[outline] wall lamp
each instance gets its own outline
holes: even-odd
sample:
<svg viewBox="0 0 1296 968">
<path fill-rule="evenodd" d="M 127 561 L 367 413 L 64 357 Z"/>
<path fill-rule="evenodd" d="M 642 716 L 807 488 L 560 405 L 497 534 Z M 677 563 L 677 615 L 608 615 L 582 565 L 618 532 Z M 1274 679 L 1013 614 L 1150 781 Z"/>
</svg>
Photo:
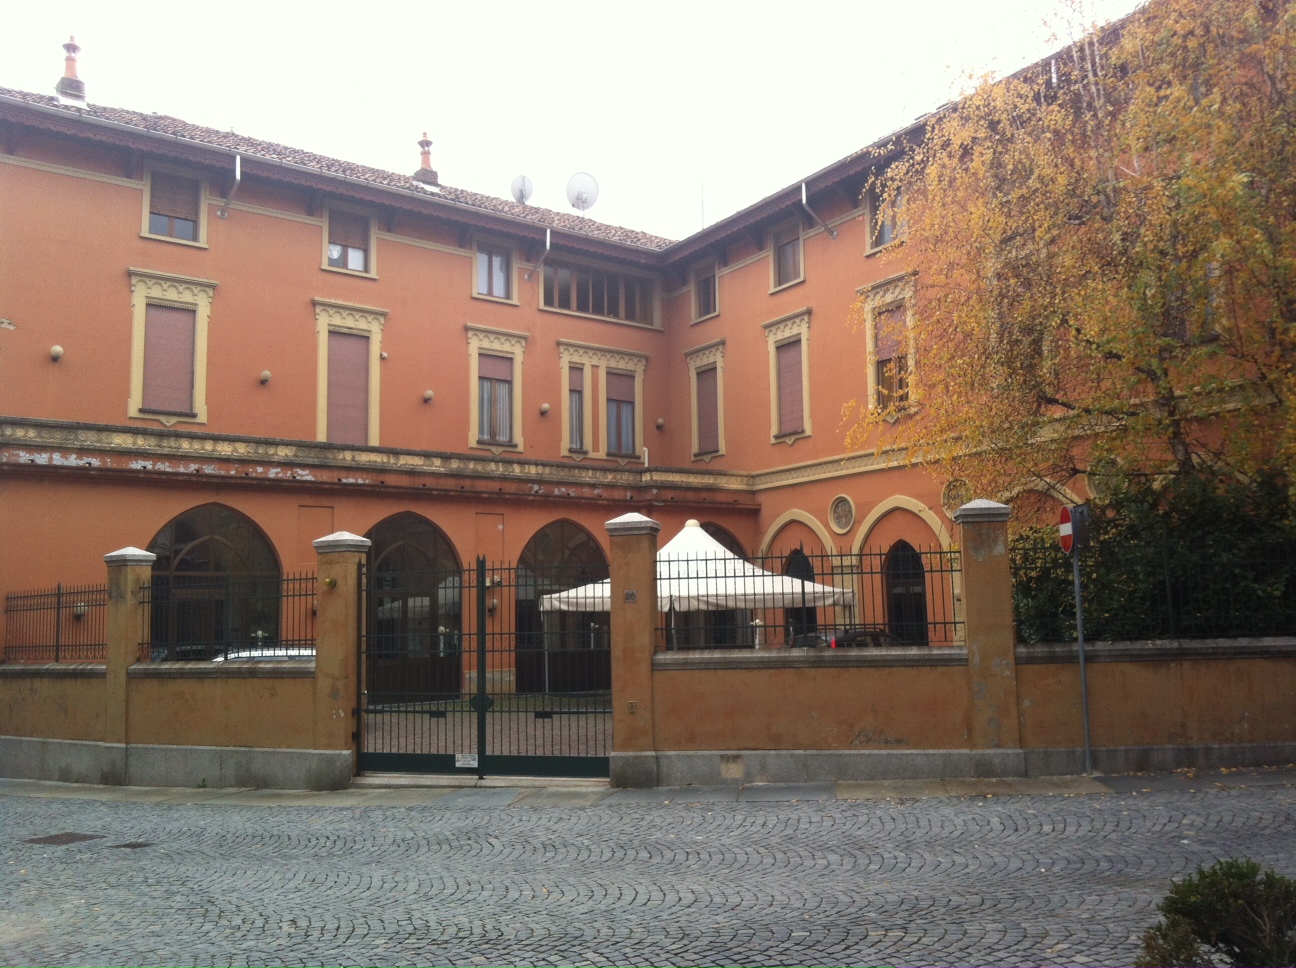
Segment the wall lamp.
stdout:
<svg viewBox="0 0 1296 968">
<path fill-rule="evenodd" d="M 267 369 L 260 372 L 259 379 L 261 384 L 265 385 L 269 383 L 272 377 L 271 371 Z"/>
<path fill-rule="evenodd" d="M 72 608 L 72 612 L 74 619 L 80 621 L 86 616 L 88 609 L 86 602 L 76 602 Z"/>
<path fill-rule="evenodd" d="M 431 403 L 433 400 L 435 395 L 433 389 L 426 389 L 423 394 L 423 402 L 426 404 Z"/>
<path fill-rule="evenodd" d="M 655 425 L 658 430 L 663 430 L 665 426 L 665 422 L 664 418 L 658 418 Z"/>
<path fill-rule="evenodd" d="M 551 408 L 549 403 L 541 403 L 540 411 L 541 416 L 549 414 Z"/>
<path fill-rule="evenodd" d="M 53 362 L 57 362 L 64 356 L 64 349 L 60 344 L 55 344 L 50 349 L 50 357 Z"/>
</svg>

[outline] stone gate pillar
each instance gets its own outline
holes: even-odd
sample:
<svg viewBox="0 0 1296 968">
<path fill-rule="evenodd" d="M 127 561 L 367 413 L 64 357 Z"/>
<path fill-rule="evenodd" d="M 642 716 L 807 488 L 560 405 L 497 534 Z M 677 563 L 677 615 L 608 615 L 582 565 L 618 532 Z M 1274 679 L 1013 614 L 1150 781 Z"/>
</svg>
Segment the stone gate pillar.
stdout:
<svg viewBox="0 0 1296 968">
<path fill-rule="evenodd" d="M 972 750 L 1002 751 L 975 759 L 978 775 L 1025 775 L 1025 762 L 1021 746 L 1015 660 L 1012 583 L 1008 552 L 1007 524 L 1010 514 L 1009 506 L 986 500 L 974 500 L 956 510 L 954 519 L 961 532 L 960 538 L 966 643 L 968 651 L 969 737 Z"/>
<path fill-rule="evenodd" d="M 318 556 L 315 683 L 315 750 L 351 750 L 354 775 L 356 743 L 352 736 L 359 729 L 355 711 L 357 705 L 357 673 L 361 609 L 360 568 L 371 544 L 370 540 L 347 532 L 338 532 L 312 542 Z"/>
<path fill-rule="evenodd" d="M 610 577 L 610 629 L 613 750 L 610 756 L 610 783 L 618 787 L 655 787 L 657 783 L 652 667 L 658 617 L 656 586 L 656 558 L 659 523 L 641 514 L 631 513 L 606 522 L 611 544 Z"/>
<path fill-rule="evenodd" d="M 157 556 L 135 547 L 128 547 L 103 556 L 107 567 L 106 649 L 105 660 L 106 689 L 105 693 L 104 742 L 110 744 L 125 744 L 127 740 L 128 690 L 128 669 L 136 660 L 147 661 L 148 655 L 141 655 L 141 643 L 145 641 L 149 615 L 141 604 L 141 590 L 150 583 L 152 566 Z M 127 782 L 124 777 L 106 782 Z"/>
</svg>

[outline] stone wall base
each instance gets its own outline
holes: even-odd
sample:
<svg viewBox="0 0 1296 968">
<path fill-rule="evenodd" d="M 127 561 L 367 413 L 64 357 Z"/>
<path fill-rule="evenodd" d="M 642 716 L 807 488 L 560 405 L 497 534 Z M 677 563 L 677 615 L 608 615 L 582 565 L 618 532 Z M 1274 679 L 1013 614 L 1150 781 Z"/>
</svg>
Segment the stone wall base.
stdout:
<svg viewBox="0 0 1296 968">
<path fill-rule="evenodd" d="M 0 775 L 17 778 L 106 785 L 333 790 L 347 788 L 353 776 L 353 755 L 350 750 L 334 751 L 226 747 L 123 744 L 6 736 L 0 736 Z"/>
<path fill-rule="evenodd" d="M 846 751 L 774 750 L 613 753 L 610 758 L 610 785 L 623 788 L 735 785 L 755 783 L 792 783 L 971 777 L 1015 777 L 1082 774 L 1084 767 L 1083 749 L 1046 749 L 956 750 L 850 750 Z M 1296 743 L 1155 746 L 1103 748 L 1093 750 L 1094 769 L 1099 773 L 1161 772 L 1184 768 L 1245 767 L 1289 763 L 1296 759 Z"/>
</svg>

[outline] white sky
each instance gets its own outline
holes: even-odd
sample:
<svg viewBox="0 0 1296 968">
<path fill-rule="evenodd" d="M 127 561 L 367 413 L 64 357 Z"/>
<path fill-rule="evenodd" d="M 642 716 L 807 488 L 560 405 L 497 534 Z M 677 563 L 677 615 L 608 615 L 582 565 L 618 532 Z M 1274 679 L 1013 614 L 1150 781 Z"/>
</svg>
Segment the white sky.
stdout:
<svg viewBox="0 0 1296 968">
<path fill-rule="evenodd" d="M 62 43 L 73 33 L 81 46 L 80 73 L 92 103 L 159 113 L 393 171 L 413 172 L 419 161 L 417 141 L 425 128 L 433 141 L 432 162 L 445 184 L 506 198 L 514 175 L 527 174 L 536 185 L 531 204 L 568 211 L 564 188 L 573 172 L 590 171 L 601 187 L 591 218 L 679 239 L 865 146 L 955 96 L 971 74 L 1008 73 L 1051 51 L 1073 23 L 1110 20 L 1132 10 L 1136 0 L 1083 0 L 1084 18 L 1059 16 L 1055 0 L 802 0 L 778 3 L 671 0 L 631 3 L 561 0 L 394 3 L 387 0 L 186 3 L 181 0 L 29 0 L 8 10 L 0 40 L 0 86 L 51 94 L 62 71 Z"/>
</svg>

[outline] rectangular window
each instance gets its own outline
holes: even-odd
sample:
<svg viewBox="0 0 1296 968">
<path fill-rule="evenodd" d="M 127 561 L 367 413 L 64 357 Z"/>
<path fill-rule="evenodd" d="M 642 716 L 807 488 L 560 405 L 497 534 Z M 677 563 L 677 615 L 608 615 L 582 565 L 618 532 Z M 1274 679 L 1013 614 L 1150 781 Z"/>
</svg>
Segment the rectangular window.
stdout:
<svg viewBox="0 0 1296 968">
<path fill-rule="evenodd" d="M 565 310 L 622 321 L 646 324 L 652 323 L 652 283 L 648 280 L 606 271 L 546 264 L 544 269 L 543 304 L 547 308 Z"/>
<path fill-rule="evenodd" d="M 370 355 L 369 336 L 362 334 L 337 331 L 329 331 L 328 336 L 328 371 L 327 426 L 326 438 L 329 443 L 364 445 L 369 442 L 369 379 Z"/>
<path fill-rule="evenodd" d="M 478 358 L 479 393 L 478 409 L 479 431 L 479 442 L 512 444 L 512 429 L 513 403 L 512 396 L 513 358 L 480 354 Z"/>
<path fill-rule="evenodd" d="M 695 319 L 702 319 L 713 315 L 718 311 L 717 294 L 717 279 L 714 267 L 703 270 L 699 270 L 695 276 L 694 284 L 695 300 Z"/>
<path fill-rule="evenodd" d="M 778 435 L 804 432 L 802 376 L 802 342 L 797 339 L 776 346 L 778 405 Z"/>
<path fill-rule="evenodd" d="M 150 177 L 149 220 L 149 234 L 193 242 L 198 240 L 201 203 L 201 183 L 196 179 L 183 177 L 160 172 L 153 172 Z"/>
<path fill-rule="evenodd" d="M 573 451 L 586 451 L 584 429 L 584 384 L 585 368 L 581 366 L 570 366 L 568 374 L 568 407 L 569 449 Z"/>
<path fill-rule="evenodd" d="M 906 347 L 906 308 L 901 304 L 876 311 L 874 315 L 874 341 L 876 404 L 879 409 L 901 408 L 907 403 L 909 383 L 908 358 Z"/>
<path fill-rule="evenodd" d="M 512 298 L 511 287 L 511 259 L 508 250 L 478 246 L 477 251 L 477 294 L 502 299 Z"/>
<path fill-rule="evenodd" d="M 343 211 L 330 210 L 328 217 L 328 263 L 330 267 L 362 272 L 369 271 L 370 222 L 368 217 Z"/>
<path fill-rule="evenodd" d="M 887 245 L 903 237 L 905 230 L 903 218 L 904 197 L 901 191 L 897 190 L 893 199 L 888 200 L 884 191 L 879 185 L 873 183 L 868 190 L 868 211 L 871 222 L 870 247 L 876 249 Z"/>
<path fill-rule="evenodd" d="M 720 448 L 719 431 L 718 369 L 714 366 L 696 372 L 698 454 L 708 454 L 718 452 Z"/>
<path fill-rule="evenodd" d="M 801 238 L 799 230 L 793 226 L 774 233 L 772 243 L 774 262 L 774 289 L 802 279 Z"/>
<path fill-rule="evenodd" d="M 145 307 L 145 328 L 143 362 L 143 381 L 140 411 L 195 416 L 194 395 L 194 374 L 197 310 L 152 304 Z"/>
<path fill-rule="evenodd" d="M 606 372 L 607 401 L 607 452 L 612 455 L 628 456 L 636 454 L 635 441 L 635 375 L 630 373 Z"/>
</svg>

